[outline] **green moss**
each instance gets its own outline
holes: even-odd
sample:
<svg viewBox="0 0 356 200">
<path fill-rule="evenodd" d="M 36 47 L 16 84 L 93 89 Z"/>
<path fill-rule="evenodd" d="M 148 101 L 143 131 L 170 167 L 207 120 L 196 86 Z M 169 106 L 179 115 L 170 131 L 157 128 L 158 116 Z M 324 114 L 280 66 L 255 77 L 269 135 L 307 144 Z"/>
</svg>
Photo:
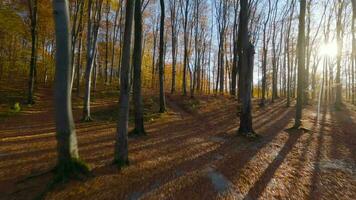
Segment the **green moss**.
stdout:
<svg viewBox="0 0 356 200">
<path fill-rule="evenodd" d="M 79 159 L 74 158 L 64 163 L 61 163 L 56 166 L 53 171 L 55 176 L 54 175 L 54 179 L 51 182 L 47 184 L 46 188 L 33 199 L 40 200 L 45 199 L 47 193 L 52 190 L 58 185 L 67 183 L 68 181 L 73 179 L 78 180 L 83 180 L 88 177 L 91 176 L 90 168 L 89 167 L 86 163 Z"/>
<path fill-rule="evenodd" d="M 16 113 L 21 111 L 21 107 L 19 102 L 16 102 L 13 106 L 12 105 L 10 109 L 11 111 Z"/>
<path fill-rule="evenodd" d="M 56 168 L 55 169 L 55 174 L 54 183 L 64 183 L 71 179 L 74 179 L 81 180 L 89 176 L 90 176 L 90 169 L 88 165 L 84 162 L 82 160 L 73 158 L 69 161 L 62 163 L 58 164 Z"/>
</svg>

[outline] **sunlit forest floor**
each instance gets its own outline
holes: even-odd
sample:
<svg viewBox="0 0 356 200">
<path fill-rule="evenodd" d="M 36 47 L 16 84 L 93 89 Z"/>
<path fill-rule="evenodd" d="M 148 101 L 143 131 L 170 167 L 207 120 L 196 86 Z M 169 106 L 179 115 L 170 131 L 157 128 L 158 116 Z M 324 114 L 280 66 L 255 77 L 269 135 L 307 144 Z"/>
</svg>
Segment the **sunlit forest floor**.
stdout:
<svg viewBox="0 0 356 200">
<path fill-rule="evenodd" d="M 46 195 L 46 199 L 226 199 L 356 199 L 356 108 L 347 104 L 340 110 L 336 110 L 331 106 L 323 106 L 318 121 L 315 106 L 309 106 L 304 110 L 303 123 L 308 130 L 287 130 L 292 126 L 294 115 L 294 107 L 287 108 L 285 100 L 281 99 L 262 108 L 254 105 L 254 128 L 262 137 L 256 141 L 250 141 L 236 134 L 238 123 L 236 104 L 234 100 L 226 97 L 200 96 L 193 100 L 176 95 L 167 96 L 168 113 L 162 115 L 154 114 L 158 107 L 153 93 L 145 90 L 146 127 L 148 135 L 140 138 L 130 137 L 129 146 L 130 166 L 120 171 L 111 165 L 113 155 L 117 115 L 117 102 L 118 96 L 116 92 L 98 92 L 94 96 L 92 114 L 95 122 L 85 123 L 80 121 L 81 113 L 81 98 L 74 97 L 74 111 L 80 154 L 93 170 L 94 176 L 85 181 L 74 181 L 57 187 Z M 24 106 L 20 113 L 8 113 L 9 104 L 19 99 L 20 94 L 18 87 L 0 90 L 0 142 L 0 199 L 33 199 L 47 187 L 53 175 L 47 172 L 56 165 L 56 145 L 51 88 L 37 88 L 36 105 L 29 107 Z"/>
</svg>

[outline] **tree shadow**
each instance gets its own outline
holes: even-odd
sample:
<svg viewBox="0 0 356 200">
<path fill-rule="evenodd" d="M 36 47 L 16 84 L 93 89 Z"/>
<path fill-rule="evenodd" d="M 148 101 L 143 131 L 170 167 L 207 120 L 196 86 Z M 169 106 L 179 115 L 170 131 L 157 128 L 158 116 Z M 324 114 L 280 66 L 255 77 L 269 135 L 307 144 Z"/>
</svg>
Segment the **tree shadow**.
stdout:
<svg viewBox="0 0 356 200">
<path fill-rule="evenodd" d="M 245 199 L 255 199 L 259 198 L 259 197 L 265 189 L 273 177 L 276 171 L 280 166 L 281 165 L 288 154 L 294 146 L 300 137 L 303 133 L 303 130 L 288 130 L 286 131 L 289 135 L 288 139 L 281 150 L 280 150 L 278 154 L 268 166 L 263 173 L 255 183 L 250 189 L 245 197 Z"/>
</svg>

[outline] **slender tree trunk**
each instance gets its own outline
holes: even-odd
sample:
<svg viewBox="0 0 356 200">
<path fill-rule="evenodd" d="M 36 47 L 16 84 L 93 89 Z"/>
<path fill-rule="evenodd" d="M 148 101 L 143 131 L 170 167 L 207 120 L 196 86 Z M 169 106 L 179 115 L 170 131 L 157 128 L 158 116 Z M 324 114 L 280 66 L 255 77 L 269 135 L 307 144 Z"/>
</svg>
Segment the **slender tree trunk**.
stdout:
<svg viewBox="0 0 356 200">
<path fill-rule="evenodd" d="M 159 78 L 160 92 L 159 96 L 160 102 L 160 107 L 159 111 L 160 113 L 164 113 L 166 110 L 166 106 L 164 90 L 164 27 L 165 13 L 165 9 L 164 0 L 160 0 L 161 12 L 160 32 L 159 54 Z"/>
<path fill-rule="evenodd" d="M 171 92 L 172 94 L 175 92 L 176 88 L 176 66 L 177 60 L 176 62 L 177 52 L 177 41 L 178 43 L 177 36 L 177 17 L 176 2 L 177 1 L 173 0 L 171 1 L 170 2 L 170 6 L 171 24 L 171 28 L 172 36 L 171 34 L 172 50 L 172 77 Z"/>
<path fill-rule="evenodd" d="M 143 110 L 143 105 L 141 91 L 141 85 L 142 83 L 141 78 L 142 56 L 142 19 L 141 4 L 141 0 L 136 0 L 135 3 L 135 12 L 134 10 L 135 15 L 134 19 L 135 23 L 135 34 L 134 32 L 135 39 L 133 53 L 133 59 L 132 61 L 134 70 L 133 89 L 133 99 L 135 107 L 134 109 L 135 119 L 135 128 L 133 133 L 139 135 L 144 135 L 145 133 L 144 125 Z"/>
<path fill-rule="evenodd" d="M 77 77 L 76 82 L 76 90 L 77 88 L 76 93 L 78 97 L 80 93 L 80 88 L 81 72 L 81 60 L 82 54 L 81 56 L 82 46 L 83 36 L 83 32 L 81 31 L 79 36 L 78 53 L 76 67 L 76 73 Z"/>
<path fill-rule="evenodd" d="M 115 156 L 114 161 L 120 168 L 129 164 L 128 151 L 128 141 L 127 137 L 128 131 L 129 106 L 129 76 L 130 62 L 131 36 L 132 28 L 134 0 L 126 0 L 126 10 L 125 29 L 124 33 L 122 59 L 121 66 L 120 71 L 121 69 L 120 86 L 119 111 L 119 116 L 117 130 L 117 135 L 115 147 Z"/>
<path fill-rule="evenodd" d="M 27 103 L 31 105 L 32 104 L 34 104 L 34 93 L 35 75 L 36 71 L 37 55 L 37 13 L 38 1 L 36 0 L 28 0 L 28 4 L 30 13 L 31 29 L 31 59 L 30 64 L 29 79 L 28 92 L 28 96 Z"/>
<path fill-rule="evenodd" d="M 340 106 L 342 102 L 342 84 L 340 79 L 341 73 L 341 66 L 342 48 L 342 18 L 343 4 L 344 4 L 342 0 L 338 0 L 338 13 L 336 22 L 337 40 L 337 63 L 336 82 L 336 100 L 335 102 L 336 106 Z"/>
<path fill-rule="evenodd" d="M 106 40 L 105 49 L 105 84 L 108 84 L 109 80 L 109 71 L 108 67 L 109 59 L 109 16 L 111 8 L 109 0 L 107 0 L 106 4 L 107 8 L 106 6 L 107 11 L 106 16 L 106 32 L 105 36 Z"/>
<path fill-rule="evenodd" d="M 73 119 L 71 101 L 71 82 L 72 78 L 71 59 L 71 43 L 69 23 L 69 17 L 68 0 L 53 0 L 54 17 L 55 21 L 56 45 L 56 59 L 55 82 L 55 108 L 56 130 L 58 160 L 56 171 L 57 169 L 57 181 L 61 180 L 65 180 L 69 178 L 78 177 L 78 174 L 88 173 L 88 169 L 79 159 L 77 141 L 74 122 Z"/>
<path fill-rule="evenodd" d="M 298 44 L 297 50 L 298 50 L 298 76 L 297 97 L 296 114 L 294 128 L 299 128 L 301 125 L 302 112 L 303 96 L 304 80 L 305 60 L 305 22 L 306 4 L 306 0 L 301 0 L 300 3 L 300 10 L 299 23 Z"/>
<path fill-rule="evenodd" d="M 356 30 L 355 26 L 356 18 L 356 0 L 352 0 L 353 13 L 352 20 L 352 56 L 351 60 L 352 64 L 352 103 L 355 104 L 356 104 L 356 87 L 355 83 L 356 63 Z"/>
<path fill-rule="evenodd" d="M 92 121 L 90 109 L 91 95 L 91 80 L 95 59 L 95 57 L 97 49 L 97 39 L 99 31 L 99 25 L 101 17 L 101 11 L 102 1 L 104 0 L 97 0 L 96 4 L 95 9 L 97 9 L 93 16 L 94 18 L 94 24 L 92 24 L 92 0 L 89 0 L 88 5 L 88 20 L 87 43 L 87 59 L 85 75 L 85 83 L 86 81 L 85 88 L 84 104 L 83 109 L 83 121 Z"/>
</svg>

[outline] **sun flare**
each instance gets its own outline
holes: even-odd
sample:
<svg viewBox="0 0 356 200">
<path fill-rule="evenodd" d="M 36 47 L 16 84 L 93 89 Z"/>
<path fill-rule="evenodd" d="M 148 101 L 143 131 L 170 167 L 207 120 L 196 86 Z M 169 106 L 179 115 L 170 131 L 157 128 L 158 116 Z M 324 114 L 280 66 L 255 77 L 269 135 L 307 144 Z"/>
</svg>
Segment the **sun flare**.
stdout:
<svg viewBox="0 0 356 200">
<path fill-rule="evenodd" d="M 331 42 L 322 44 L 319 48 L 319 54 L 322 56 L 335 57 L 337 54 L 337 43 L 335 41 Z"/>
</svg>

